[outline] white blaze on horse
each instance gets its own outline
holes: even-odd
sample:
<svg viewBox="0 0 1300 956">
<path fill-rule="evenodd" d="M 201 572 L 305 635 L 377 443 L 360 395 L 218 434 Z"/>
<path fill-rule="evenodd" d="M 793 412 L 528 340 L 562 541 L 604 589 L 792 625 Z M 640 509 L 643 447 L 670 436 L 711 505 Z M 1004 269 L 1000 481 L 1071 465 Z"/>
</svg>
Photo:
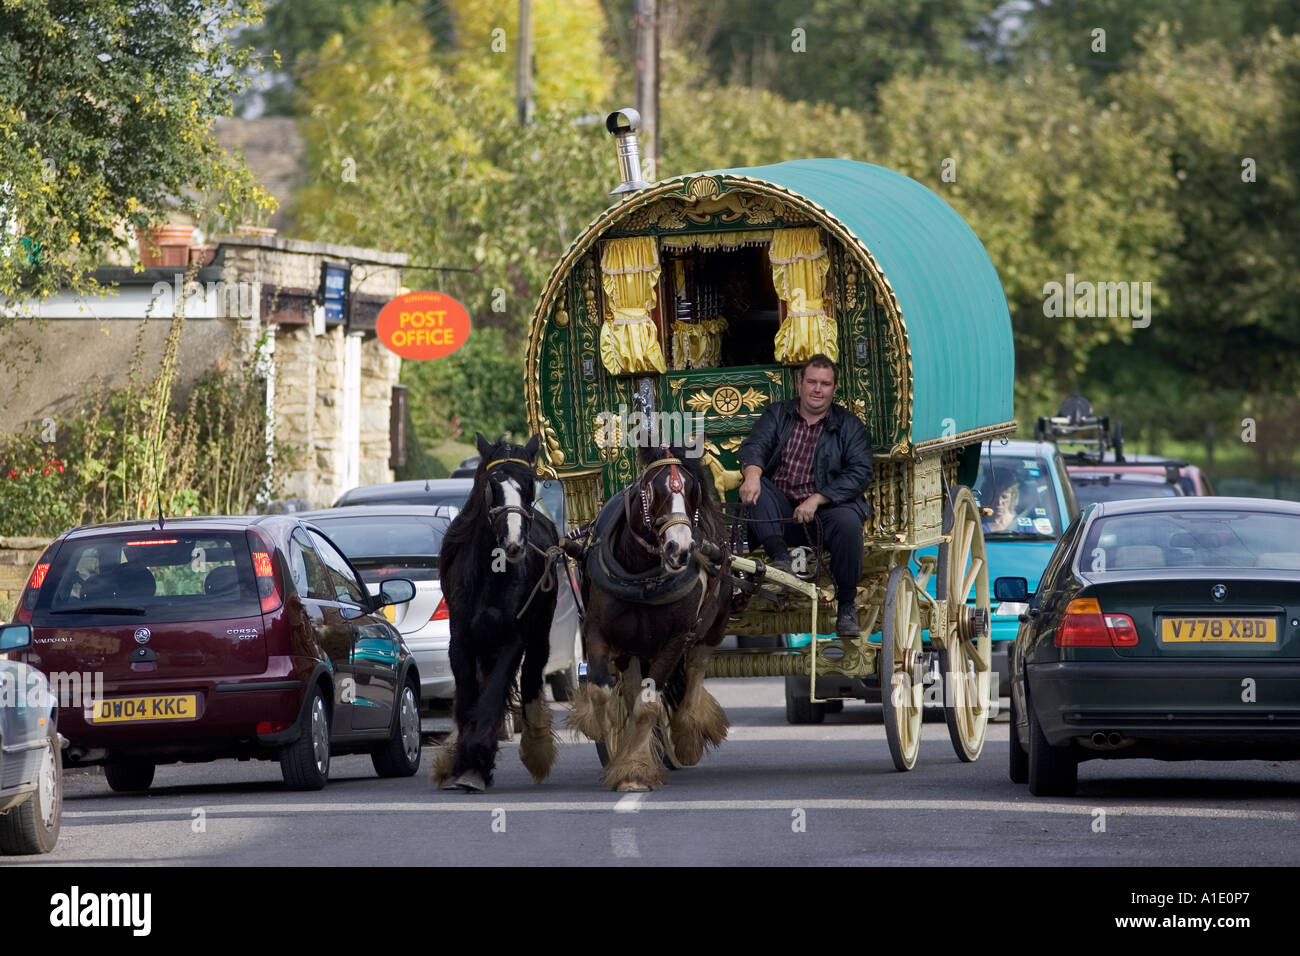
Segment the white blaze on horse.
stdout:
<svg viewBox="0 0 1300 956">
<path fill-rule="evenodd" d="M 732 588 L 727 572 L 726 532 L 721 509 L 708 493 L 709 486 L 699 462 L 663 448 L 640 449 L 638 455 L 643 470 L 635 483 L 607 504 L 597 521 L 585 563 L 583 594 L 586 610 L 583 631 L 590 677 L 575 696 L 570 724 L 595 741 L 619 740 L 605 767 L 602 780 L 610 789 L 627 791 L 647 790 L 665 783 L 661 735 L 655 732 L 665 714 L 677 764 L 694 765 L 709 746 L 718 746 L 726 737 L 728 722 L 723 710 L 702 684 L 713 649 L 722 641 L 731 606 Z"/>
<path fill-rule="evenodd" d="M 443 788 L 482 791 L 491 785 L 500 729 L 518 677 L 524 721 L 519 757 L 538 784 L 548 776 L 556 755 L 550 710 L 542 695 L 542 680 L 549 649 L 549 636 L 557 595 L 554 570 L 546 555 L 558 544 L 554 523 L 534 509 L 537 435 L 524 447 L 501 441 L 490 445 L 481 434 L 476 437 L 481 458 L 469 498 L 444 535 L 439 561 L 441 582 L 448 609 L 451 634 L 449 652 L 456 687 L 455 710 L 456 732 L 442 746 L 435 763 L 434 777 Z"/>
</svg>

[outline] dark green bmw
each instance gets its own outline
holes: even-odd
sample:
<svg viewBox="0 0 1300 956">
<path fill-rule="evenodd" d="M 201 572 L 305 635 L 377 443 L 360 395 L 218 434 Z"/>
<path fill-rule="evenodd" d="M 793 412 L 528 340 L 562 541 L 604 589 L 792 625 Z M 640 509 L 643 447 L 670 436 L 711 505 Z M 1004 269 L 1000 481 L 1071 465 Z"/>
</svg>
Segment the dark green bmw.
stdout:
<svg viewBox="0 0 1300 956">
<path fill-rule="evenodd" d="M 994 586 L 998 601 L 1027 603 L 1011 656 L 1010 778 L 1037 795 L 1073 795 L 1080 761 L 1101 758 L 1208 759 L 1300 759 L 1300 503 L 1273 500 L 1223 497 L 1182 497 L 1108 502 L 1090 505 L 1063 534 L 1032 596 L 1023 578 L 998 578 Z"/>
</svg>

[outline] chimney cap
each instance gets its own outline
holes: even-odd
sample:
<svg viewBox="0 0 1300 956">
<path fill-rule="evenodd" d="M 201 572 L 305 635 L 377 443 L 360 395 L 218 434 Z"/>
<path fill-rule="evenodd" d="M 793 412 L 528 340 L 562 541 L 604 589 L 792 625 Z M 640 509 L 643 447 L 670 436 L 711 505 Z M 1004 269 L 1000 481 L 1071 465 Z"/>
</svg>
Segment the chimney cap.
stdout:
<svg viewBox="0 0 1300 956">
<path fill-rule="evenodd" d="M 609 133 L 616 136 L 628 134 L 634 134 L 640 130 L 641 124 L 641 118 L 637 110 L 629 107 L 608 114 L 605 121 L 606 128 Z"/>
</svg>

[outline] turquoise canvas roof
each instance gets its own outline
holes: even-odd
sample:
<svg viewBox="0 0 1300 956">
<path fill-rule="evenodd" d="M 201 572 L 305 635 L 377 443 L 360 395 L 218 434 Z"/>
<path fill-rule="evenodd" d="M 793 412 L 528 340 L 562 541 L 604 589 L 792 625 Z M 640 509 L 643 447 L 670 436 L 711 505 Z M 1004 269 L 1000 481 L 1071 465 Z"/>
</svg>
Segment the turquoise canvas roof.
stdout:
<svg viewBox="0 0 1300 956">
<path fill-rule="evenodd" d="M 709 174 L 749 177 L 777 185 L 817 203 L 854 233 L 873 255 L 897 297 L 909 338 L 914 377 L 912 442 L 916 443 L 1013 419 L 1014 350 L 1009 312 L 998 274 L 980 240 L 956 211 L 934 191 L 905 175 L 873 164 L 837 159 L 808 159 L 757 167 L 715 170 Z M 945 418 L 956 423 L 945 431 Z"/>
</svg>

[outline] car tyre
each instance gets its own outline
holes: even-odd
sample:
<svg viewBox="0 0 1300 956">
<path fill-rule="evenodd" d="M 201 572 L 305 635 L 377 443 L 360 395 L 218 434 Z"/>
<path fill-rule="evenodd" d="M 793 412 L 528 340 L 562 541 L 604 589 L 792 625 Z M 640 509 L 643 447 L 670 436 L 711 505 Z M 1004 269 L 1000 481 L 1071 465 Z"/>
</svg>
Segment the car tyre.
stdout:
<svg viewBox="0 0 1300 956">
<path fill-rule="evenodd" d="M 409 777 L 415 774 L 420 765 L 421 731 L 418 689 L 413 681 L 408 681 L 403 687 L 398 699 L 389 740 L 371 753 L 372 762 L 378 776 L 382 778 Z"/>
<path fill-rule="evenodd" d="M 314 685 L 304 715 L 299 739 L 281 749 L 280 756 L 282 775 L 287 789 L 299 791 L 322 790 L 328 778 L 330 755 L 330 721 L 329 712 L 319 685 Z"/>
<path fill-rule="evenodd" d="M 823 723 L 826 713 L 826 704 L 816 703 L 810 701 L 808 691 L 809 685 L 806 677 L 788 676 L 785 680 L 786 717 L 788 723 L 794 725 Z"/>
<path fill-rule="evenodd" d="M 1027 784 L 1029 780 L 1029 758 L 1019 740 L 1018 727 L 1019 715 L 1014 693 L 1010 691 L 1009 732 L 1009 748 L 1008 771 L 1011 782 L 1018 784 Z"/>
<path fill-rule="evenodd" d="M 48 739 L 43 753 L 37 788 L 24 803 L 0 816 L 0 853 L 22 855 L 49 853 L 54 849 L 60 832 L 63 791 L 61 757 L 53 739 Z"/>
<path fill-rule="evenodd" d="M 136 792 L 146 790 L 151 786 L 155 775 L 156 764 L 148 761 L 132 760 L 109 761 L 104 768 L 105 778 L 110 788 L 116 792 Z"/>
<path fill-rule="evenodd" d="M 1037 717 L 1031 699 L 1027 701 L 1030 740 L 1027 761 L 1027 781 L 1030 793 L 1036 796 L 1073 796 L 1077 789 L 1078 759 L 1069 747 L 1054 747 L 1047 741 Z"/>
</svg>

